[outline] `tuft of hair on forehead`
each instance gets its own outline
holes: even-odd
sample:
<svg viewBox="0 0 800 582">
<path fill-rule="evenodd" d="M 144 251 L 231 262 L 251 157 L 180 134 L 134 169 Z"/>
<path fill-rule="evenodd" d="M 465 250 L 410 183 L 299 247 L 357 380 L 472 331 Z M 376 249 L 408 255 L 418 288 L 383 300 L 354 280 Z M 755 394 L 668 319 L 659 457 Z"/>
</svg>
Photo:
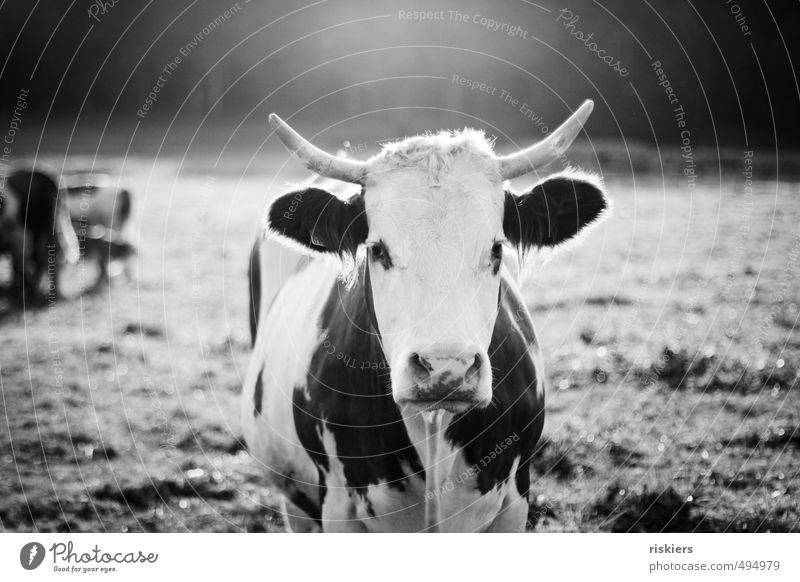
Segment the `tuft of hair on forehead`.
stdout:
<svg viewBox="0 0 800 582">
<path fill-rule="evenodd" d="M 457 131 L 442 131 L 438 133 L 428 133 L 385 144 L 381 152 L 369 160 L 370 173 L 379 173 L 396 169 L 420 169 L 428 171 L 438 180 L 440 176 L 448 174 L 456 163 L 468 162 L 477 170 L 484 174 L 492 181 L 500 181 L 499 167 L 492 146 L 483 131 L 467 128 Z"/>
</svg>

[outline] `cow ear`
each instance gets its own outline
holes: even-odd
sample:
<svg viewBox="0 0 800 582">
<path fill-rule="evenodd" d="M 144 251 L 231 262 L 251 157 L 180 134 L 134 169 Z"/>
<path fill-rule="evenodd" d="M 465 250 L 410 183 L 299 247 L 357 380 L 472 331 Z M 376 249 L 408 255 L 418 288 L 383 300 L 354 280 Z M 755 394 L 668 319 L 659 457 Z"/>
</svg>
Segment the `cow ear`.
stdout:
<svg viewBox="0 0 800 582">
<path fill-rule="evenodd" d="M 355 255 L 358 246 L 366 240 L 368 230 L 362 195 L 356 195 L 345 201 L 324 190 L 315 187 L 283 194 L 272 202 L 267 212 L 267 226 L 269 231 L 294 243 L 301 245 L 304 249 L 322 253 L 333 253 L 343 256 L 347 254 Z"/>
<path fill-rule="evenodd" d="M 608 201 L 599 178 L 591 175 L 571 173 L 564 173 L 552 177 L 538 184 L 528 193 L 518 196 L 506 190 L 503 226 L 507 239 L 523 251 L 533 247 L 553 247 L 572 238 L 587 226 L 602 218 L 608 206 Z"/>
</svg>

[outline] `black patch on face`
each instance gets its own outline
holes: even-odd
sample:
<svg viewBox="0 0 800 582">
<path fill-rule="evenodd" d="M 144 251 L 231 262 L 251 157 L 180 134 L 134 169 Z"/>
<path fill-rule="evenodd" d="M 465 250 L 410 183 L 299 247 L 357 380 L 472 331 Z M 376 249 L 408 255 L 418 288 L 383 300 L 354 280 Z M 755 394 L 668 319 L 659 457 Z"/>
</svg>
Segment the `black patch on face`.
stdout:
<svg viewBox="0 0 800 582">
<path fill-rule="evenodd" d="M 528 193 L 518 196 L 506 191 L 503 224 L 505 235 L 512 243 L 525 250 L 531 247 L 554 246 L 573 237 L 582 229 L 596 220 L 608 206 L 605 194 L 592 182 L 571 176 L 567 174 L 548 179 L 537 185 Z"/>
<path fill-rule="evenodd" d="M 262 408 L 263 394 L 263 379 L 262 381 L 263 370 L 258 374 L 257 378 L 254 391 L 254 416 L 258 416 L 261 412 Z"/>
<path fill-rule="evenodd" d="M 324 428 L 333 434 L 348 486 L 364 499 L 368 486 L 386 482 L 388 486 L 401 491 L 405 489 L 406 469 L 424 478 L 424 470 L 408 435 L 399 410 L 392 397 L 388 366 L 376 334 L 372 331 L 367 304 L 364 276 L 360 276 L 352 290 L 339 281 L 332 289 L 321 316 L 320 325 L 327 335 L 312 357 L 307 382 L 309 400 L 295 392 L 295 422 L 299 439 L 318 467 L 327 470 L 327 457 L 318 436 Z"/>
<path fill-rule="evenodd" d="M 271 204 L 268 213 L 268 225 L 271 230 L 317 252 L 332 252 L 340 255 L 355 254 L 358 246 L 366 240 L 368 229 L 362 194 L 355 195 L 345 202 L 327 191 L 315 187 L 283 194 Z"/>
</svg>

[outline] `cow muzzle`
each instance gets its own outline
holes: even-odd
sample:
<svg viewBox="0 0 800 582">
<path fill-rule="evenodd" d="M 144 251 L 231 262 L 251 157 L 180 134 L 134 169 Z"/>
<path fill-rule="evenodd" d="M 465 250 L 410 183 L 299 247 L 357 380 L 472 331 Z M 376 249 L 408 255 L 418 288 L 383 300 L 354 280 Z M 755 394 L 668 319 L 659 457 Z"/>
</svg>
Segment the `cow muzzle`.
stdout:
<svg viewBox="0 0 800 582">
<path fill-rule="evenodd" d="M 409 406 L 420 411 L 430 411 L 442 409 L 451 412 L 463 412 L 471 408 L 486 406 L 491 399 L 491 390 L 489 374 L 488 356 L 476 348 L 456 346 L 440 346 L 429 349 L 412 351 L 406 358 L 402 372 L 405 380 L 401 383 L 408 388 L 395 393 L 395 401 L 402 406 Z"/>
</svg>

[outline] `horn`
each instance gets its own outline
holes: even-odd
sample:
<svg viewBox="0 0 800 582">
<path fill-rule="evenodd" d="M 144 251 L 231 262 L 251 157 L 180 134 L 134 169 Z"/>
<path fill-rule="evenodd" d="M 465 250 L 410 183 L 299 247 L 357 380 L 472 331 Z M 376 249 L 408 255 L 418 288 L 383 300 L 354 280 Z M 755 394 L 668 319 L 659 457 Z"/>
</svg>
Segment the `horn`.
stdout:
<svg viewBox="0 0 800 582">
<path fill-rule="evenodd" d="M 320 175 L 351 183 L 364 184 L 366 171 L 366 163 L 364 162 L 336 157 L 316 147 L 301 136 L 277 115 L 273 113 L 269 115 L 269 124 L 278 136 L 285 147 L 293 154 L 310 170 Z"/>
<path fill-rule="evenodd" d="M 503 180 L 509 180 L 536 170 L 545 166 L 561 156 L 572 143 L 590 115 L 593 108 L 593 101 L 587 99 L 568 119 L 545 139 L 527 148 L 506 156 L 499 156 L 497 159 L 499 163 L 499 170 Z"/>
</svg>

